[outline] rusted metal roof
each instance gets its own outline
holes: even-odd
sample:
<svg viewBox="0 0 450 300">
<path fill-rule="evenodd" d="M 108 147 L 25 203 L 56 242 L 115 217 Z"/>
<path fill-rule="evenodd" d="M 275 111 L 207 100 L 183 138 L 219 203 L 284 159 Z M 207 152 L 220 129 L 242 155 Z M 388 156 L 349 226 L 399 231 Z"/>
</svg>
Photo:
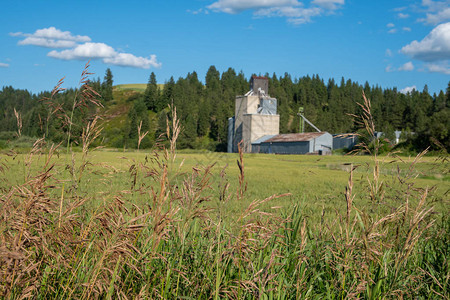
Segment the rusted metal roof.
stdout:
<svg viewBox="0 0 450 300">
<path fill-rule="evenodd" d="M 284 134 L 280 134 L 273 137 L 263 142 L 263 143 L 282 142 L 300 142 L 313 140 L 313 139 L 321 136 L 327 132 L 308 132 L 306 133 L 300 133 Z"/>
</svg>

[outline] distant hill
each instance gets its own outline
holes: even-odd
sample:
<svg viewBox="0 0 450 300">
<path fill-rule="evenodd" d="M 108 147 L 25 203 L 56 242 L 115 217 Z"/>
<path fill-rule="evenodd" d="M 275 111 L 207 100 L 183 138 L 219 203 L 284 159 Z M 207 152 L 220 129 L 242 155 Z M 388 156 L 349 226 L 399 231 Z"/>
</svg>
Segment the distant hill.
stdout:
<svg viewBox="0 0 450 300">
<path fill-rule="evenodd" d="M 139 92 L 143 92 L 146 90 L 147 84 L 121 84 L 114 86 L 114 90 L 115 89 L 120 91 L 131 90 Z M 164 85 L 165 84 L 158 84 L 159 89 L 163 89 Z"/>
</svg>

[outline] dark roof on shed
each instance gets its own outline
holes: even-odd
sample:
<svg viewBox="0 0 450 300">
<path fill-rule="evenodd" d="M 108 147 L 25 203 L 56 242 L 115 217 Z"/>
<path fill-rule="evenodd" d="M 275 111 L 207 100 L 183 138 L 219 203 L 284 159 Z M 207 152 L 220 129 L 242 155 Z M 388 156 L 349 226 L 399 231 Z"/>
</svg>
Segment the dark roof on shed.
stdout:
<svg viewBox="0 0 450 300">
<path fill-rule="evenodd" d="M 300 142 L 313 140 L 313 139 L 321 136 L 327 132 L 309 132 L 307 133 L 300 133 L 284 134 L 280 134 L 273 137 L 263 142 L 263 143 L 278 142 Z"/>
</svg>

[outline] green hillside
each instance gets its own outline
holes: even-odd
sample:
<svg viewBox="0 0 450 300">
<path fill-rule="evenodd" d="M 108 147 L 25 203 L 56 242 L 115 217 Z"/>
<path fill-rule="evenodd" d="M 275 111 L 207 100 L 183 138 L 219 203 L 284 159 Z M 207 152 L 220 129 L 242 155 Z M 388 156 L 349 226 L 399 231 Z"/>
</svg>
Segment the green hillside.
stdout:
<svg viewBox="0 0 450 300">
<path fill-rule="evenodd" d="M 102 116 L 101 126 L 103 127 L 103 131 L 104 143 L 109 147 L 114 147 L 121 148 L 124 146 L 129 146 L 130 142 L 127 142 L 127 137 L 133 129 L 129 127 L 131 126 L 135 127 L 130 123 L 130 110 L 132 110 L 136 102 L 143 97 L 145 90 L 146 84 L 126 84 L 115 86 L 113 90 L 113 98 L 114 100 L 109 103 L 105 103 L 105 105 L 101 112 Z M 156 113 L 150 111 L 144 110 L 140 112 L 147 115 L 150 127 L 154 129 L 156 126 Z M 153 145 L 154 135 L 148 135 L 146 138 L 148 146 Z M 132 147 L 134 147 L 134 142 L 132 142 Z"/>
<path fill-rule="evenodd" d="M 140 92 L 144 92 L 146 90 L 147 84 L 120 84 L 115 86 L 114 85 L 114 89 L 120 91 L 131 90 Z M 162 89 L 164 86 L 164 84 L 158 84 L 159 89 Z"/>
</svg>

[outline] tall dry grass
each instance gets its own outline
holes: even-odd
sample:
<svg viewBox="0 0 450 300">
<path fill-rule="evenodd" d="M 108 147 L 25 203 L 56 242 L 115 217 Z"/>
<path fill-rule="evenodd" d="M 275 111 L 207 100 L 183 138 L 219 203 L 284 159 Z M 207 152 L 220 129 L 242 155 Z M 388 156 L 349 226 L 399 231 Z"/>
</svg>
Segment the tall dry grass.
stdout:
<svg viewBox="0 0 450 300">
<path fill-rule="evenodd" d="M 154 151 L 142 161 L 126 156 L 129 166 L 130 189 L 106 193 L 100 205 L 93 206 L 83 192 L 80 183 L 90 176 L 90 152 L 96 149 L 91 147 L 102 131 L 96 117 L 83 129 L 81 162 L 72 155 L 72 164 L 64 168 L 58 164 L 59 145 L 48 145 L 45 137 L 37 141 L 25 160 L 26 175 L 23 182 L 2 190 L 0 197 L 0 297 L 7 299 L 37 298 L 68 299 L 114 298 L 125 299 L 231 298 L 235 299 L 386 298 L 449 298 L 449 218 L 436 216 L 428 200 L 429 190 L 415 188 L 412 176 L 399 173 L 388 182 L 381 175 L 383 164 L 374 149 L 374 166 L 364 182 L 363 193 L 355 194 L 354 169 L 365 166 L 352 166 L 346 190 L 342 197 L 343 215 L 337 211 L 333 221 L 311 224 L 298 205 L 291 208 L 270 207 L 271 200 L 288 195 L 273 195 L 261 200 L 248 201 L 237 216 L 226 216 L 226 207 L 231 199 L 245 200 L 247 196 L 243 153 L 238 158 L 239 175 L 237 193 L 230 191 L 226 168 L 220 170 L 217 187 L 213 187 L 214 165 L 198 166 L 185 173 L 181 172 L 181 165 L 176 165 L 176 142 L 181 130 L 175 107 L 171 107 L 171 118 L 167 120 L 166 138 L 169 148 L 157 143 Z M 374 132 L 369 100 L 364 97 L 363 114 L 360 120 L 370 134 Z M 8 165 L 4 163 L 0 165 L 1 179 L 6 182 Z M 85 76 L 89 73 L 86 66 L 81 81 L 87 82 Z M 359 205 L 367 199 L 371 202 L 369 206 Z M 424 152 L 410 166 L 411 171 Z M 75 98 L 74 103 L 84 102 Z"/>
</svg>

